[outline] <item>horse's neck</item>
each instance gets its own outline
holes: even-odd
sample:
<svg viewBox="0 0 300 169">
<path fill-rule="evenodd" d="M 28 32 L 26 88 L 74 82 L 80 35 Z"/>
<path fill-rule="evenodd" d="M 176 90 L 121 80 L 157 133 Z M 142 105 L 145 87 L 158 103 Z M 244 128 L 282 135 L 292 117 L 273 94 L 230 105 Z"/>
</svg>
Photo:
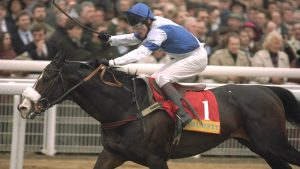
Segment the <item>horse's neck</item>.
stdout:
<svg viewBox="0 0 300 169">
<path fill-rule="evenodd" d="M 133 93 L 123 88 L 116 87 L 104 84 L 96 79 L 92 79 L 79 87 L 73 93 L 72 99 L 84 110 L 90 115 L 102 123 L 116 121 L 126 118 L 130 115 L 138 113 L 137 112 L 136 104 L 133 101 Z M 127 79 L 116 77 L 127 88 L 133 92 L 133 84 L 129 78 Z M 104 79 L 111 82 L 114 80 L 106 78 L 108 79 Z M 140 92 L 142 90 L 136 89 Z M 139 86 L 136 87 L 139 88 Z"/>
</svg>

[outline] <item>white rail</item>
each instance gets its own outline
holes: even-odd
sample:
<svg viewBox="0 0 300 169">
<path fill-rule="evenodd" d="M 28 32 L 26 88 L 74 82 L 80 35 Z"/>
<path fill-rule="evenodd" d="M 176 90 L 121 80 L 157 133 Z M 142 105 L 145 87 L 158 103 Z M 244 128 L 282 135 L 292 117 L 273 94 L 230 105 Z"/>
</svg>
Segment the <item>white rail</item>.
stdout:
<svg viewBox="0 0 300 169">
<path fill-rule="evenodd" d="M 209 65 L 200 75 L 211 75 L 209 76 L 218 75 L 226 75 L 249 76 L 256 76 L 281 77 L 296 78 L 300 78 L 300 69 L 292 68 L 272 68 L 254 67 L 222 66 L 215 66 Z M 30 71 L 34 71 L 39 72 L 44 69 L 44 68 L 50 61 L 40 61 L 18 60 L 0 60 L 0 70 L 9 70 Z M 151 74 L 162 66 L 161 64 L 130 64 L 125 66 L 124 65 L 121 69 L 126 72 L 136 72 L 140 73 Z"/>
</svg>

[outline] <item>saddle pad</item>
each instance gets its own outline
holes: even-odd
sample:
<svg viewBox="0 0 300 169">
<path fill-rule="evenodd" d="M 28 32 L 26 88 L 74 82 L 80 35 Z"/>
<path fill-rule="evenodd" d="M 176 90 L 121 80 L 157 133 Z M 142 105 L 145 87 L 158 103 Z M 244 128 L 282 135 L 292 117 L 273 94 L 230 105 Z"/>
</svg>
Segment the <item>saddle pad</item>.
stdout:
<svg viewBox="0 0 300 169">
<path fill-rule="evenodd" d="M 209 90 L 205 90 L 203 91 L 185 91 L 183 95 L 185 99 L 189 102 L 189 104 L 193 106 L 194 110 L 197 112 L 199 117 L 200 117 L 201 121 L 198 120 L 195 116 L 190 110 L 189 106 L 183 101 L 183 105 L 185 109 L 186 112 L 192 117 L 193 117 L 193 121 L 186 126 L 185 126 L 184 130 L 200 132 L 212 133 L 219 134 L 220 132 L 220 120 L 219 116 L 218 105 L 214 94 Z M 150 80 L 150 87 L 153 93 L 153 97 L 155 101 L 160 103 L 161 104 L 163 109 L 171 116 L 174 121 L 176 120 L 175 115 L 176 112 L 178 108 L 171 100 L 165 100 L 163 96 L 157 91 L 153 85 L 154 82 Z"/>
<path fill-rule="evenodd" d="M 202 132 L 220 134 L 220 120 L 219 116 L 218 105 L 214 94 L 209 90 L 205 90 L 205 91 L 198 92 L 190 91 L 185 92 L 184 96 L 187 101 L 194 107 L 194 109 L 198 114 L 201 120 L 201 121 L 198 120 L 189 109 L 188 109 L 186 104 L 183 104 L 185 108 L 185 111 L 189 113 L 193 118 L 192 122 L 185 126 L 184 130 Z"/>
</svg>

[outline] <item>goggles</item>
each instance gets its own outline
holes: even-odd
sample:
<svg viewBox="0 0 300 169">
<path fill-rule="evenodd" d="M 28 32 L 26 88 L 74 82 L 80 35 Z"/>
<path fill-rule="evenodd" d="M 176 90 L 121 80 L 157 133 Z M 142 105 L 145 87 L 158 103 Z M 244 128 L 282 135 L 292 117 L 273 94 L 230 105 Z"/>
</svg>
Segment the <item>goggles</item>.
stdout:
<svg viewBox="0 0 300 169">
<path fill-rule="evenodd" d="M 137 24 L 133 26 L 132 25 L 133 30 L 137 30 L 135 31 L 142 29 L 143 27 L 143 23 L 139 23 Z"/>
</svg>

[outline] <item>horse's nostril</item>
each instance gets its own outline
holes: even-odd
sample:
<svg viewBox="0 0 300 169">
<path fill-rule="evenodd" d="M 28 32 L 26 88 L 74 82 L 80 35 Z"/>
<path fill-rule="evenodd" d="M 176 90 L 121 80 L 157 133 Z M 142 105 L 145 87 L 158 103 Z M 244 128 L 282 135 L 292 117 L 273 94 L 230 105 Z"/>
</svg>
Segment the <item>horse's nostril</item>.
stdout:
<svg viewBox="0 0 300 169">
<path fill-rule="evenodd" d="M 18 108 L 20 112 L 25 112 L 29 109 L 27 107 L 23 106 L 19 106 Z"/>
</svg>

